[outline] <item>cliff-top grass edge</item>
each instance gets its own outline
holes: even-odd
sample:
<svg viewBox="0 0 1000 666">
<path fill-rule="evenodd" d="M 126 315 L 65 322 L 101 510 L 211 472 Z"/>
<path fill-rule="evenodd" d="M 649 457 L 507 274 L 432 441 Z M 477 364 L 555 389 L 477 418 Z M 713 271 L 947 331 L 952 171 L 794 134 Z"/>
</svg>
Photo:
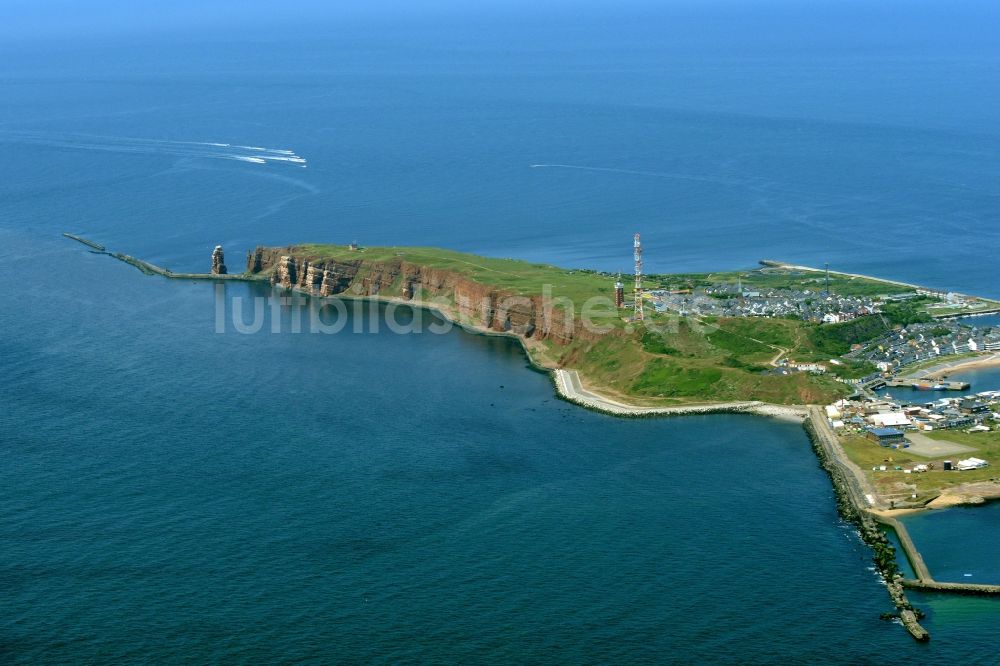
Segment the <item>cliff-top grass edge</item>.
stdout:
<svg viewBox="0 0 1000 666">
<path fill-rule="evenodd" d="M 877 337 L 918 318 L 931 319 L 927 308 L 937 303 L 923 288 L 894 281 L 765 261 L 758 268 L 710 273 L 644 275 L 643 320 L 637 320 L 634 292 L 619 275 L 584 269 L 571 269 L 507 258 L 490 258 L 438 248 L 307 244 L 276 248 L 258 247 L 247 253 L 244 273 L 217 274 L 225 268 L 221 247 L 214 252 L 212 274 L 174 273 L 127 255 L 109 252 L 94 242 L 66 233 L 71 238 L 131 264 L 146 273 L 175 278 L 268 281 L 277 288 L 324 299 L 371 299 L 429 309 L 468 331 L 517 338 L 534 368 L 553 372 L 553 382 L 560 397 L 587 408 L 623 416 L 719 411 L 744 411 L 800 417 L 803 405 L 825 404 L 855 392 L 859 379 L 877 369 L 851 353 Z M 707 294 L 721 303 L 746 305 L 763 294 L 791 294 L 819 313 L 825 299 L 874 311 L 836 324 L 792 316 L 739 316 L 683 310 L 683 302 Z M 979 303 L 1000 307 L 1000 303 L 978 298 Z"/>
</svg>

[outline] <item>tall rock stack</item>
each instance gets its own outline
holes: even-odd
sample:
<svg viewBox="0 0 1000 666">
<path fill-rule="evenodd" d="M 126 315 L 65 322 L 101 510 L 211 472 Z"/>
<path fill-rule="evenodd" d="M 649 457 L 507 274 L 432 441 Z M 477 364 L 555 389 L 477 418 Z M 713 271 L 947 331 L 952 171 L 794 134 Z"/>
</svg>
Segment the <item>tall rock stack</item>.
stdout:
<svg viewBox="0 0 1000 666">
<path fill-rule="evenodd" d="M 303 287 L 311 293 L 319 293 L 322 287 L 323 277 L 325 272 L 323 268 L 310 264 L 309 263 L 306 270 L 305 281 Z"/>
<path fill-rule="evenodd" d="M 278 285 L 289 289 L 297 286 L 297 268 L 292 256 L 283 255 L 279 259 L 271 276 L 271 284 Z"/>
<path fill-rule="evenodd" d="M 224 253 L 221 245 L 217 245 L 212 254 L 212 263 L 211 272 L 212 274 L 221 275 L 227 274 L 227 269 L 224 260 Z"/>
<path fill-rule="evenodd" d="M 320 287 L 320 296 L 329 296 L 334 295 L 337 291 L 336 277 L 333 271 L 324 268 L 323 272 L 322 281 Z"/>
</svg>

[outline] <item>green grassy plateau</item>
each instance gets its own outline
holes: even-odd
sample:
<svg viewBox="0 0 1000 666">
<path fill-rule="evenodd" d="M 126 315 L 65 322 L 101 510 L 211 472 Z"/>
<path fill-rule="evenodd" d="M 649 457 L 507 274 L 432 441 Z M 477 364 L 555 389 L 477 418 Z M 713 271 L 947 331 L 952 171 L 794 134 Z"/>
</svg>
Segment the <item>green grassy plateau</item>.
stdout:
<svg viewBox="0 0 1000 666">
<path fill-rule="evenodd" d="M 594 322 L 612 329 L 602 336 L 579 336 L 566 346 L 547 341 L 528 344 L 533 357 L 544 365 L 577 369 L 588 386 L 611 395 L 629 398 L 633 402 L 650 406 L 751 399 L 785 404 L 822 403 L 849 393 L 851 388 L 831 377 L 801 373 L 784 377 L 770 373 L 776 360 L 827 361 L 846 352 L 851 344 L 864 342 L 884 333 L 894 318 L 866 317 L 845 324 L 824 326 L 792 319 L 738 318 L 686 318 L 654 312 L 650 302 L 645 323 L 628 323 L 632 310 L 600 308 Z M 457 274 L 481 284 L 518 295 L 539 296 L 546 292 L 572 306 L 578 320 L 588 299 L 603 297 L 608 303 L 613 297 L 614 275 L 586 270 L 569 269 L 511 259 L 488 258 L 436 248 L 408 247 L 374 247 L 351 251 L 347 246 L 301 245 L 293 249 L 295 255 L 312 261 L 331 260 L 377 264 L 401 261 Z M 823 279 L 815 274 L 766 267 L 762 269 L 706 274 L 653 275 L 648 278 L 647 289 L 678 289 L 739 280 L 747 288 L 823 289 Z M 861 295 L 898 294 L 908 289 L 874 279 L 831 277 L 831 287 L 836 293 Z M 861 376 L 873 370 L 867 364 L 847 365 L 833 369 L 845 378 Z"/>
</svg>

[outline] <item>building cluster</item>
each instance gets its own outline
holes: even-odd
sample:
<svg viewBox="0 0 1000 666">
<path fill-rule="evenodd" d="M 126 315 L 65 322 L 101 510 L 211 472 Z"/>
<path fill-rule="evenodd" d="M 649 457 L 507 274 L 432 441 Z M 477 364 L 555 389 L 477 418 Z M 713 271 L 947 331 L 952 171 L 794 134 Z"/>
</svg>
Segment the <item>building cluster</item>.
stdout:
<svg viewBox="0 0 1000 666">
<path fill-rule="evenodd" d="M 772 374 L 790 374 L 804 372 L 815 374 L 823 374 L 827 372 L 827 365 L 823 363 L 809 362 L 799 362 L 789 359 L 783 359 L 779 361 Z M 834 363 L 833 359 L 830 363 Z"/>
<path fill-rule="evenodd" d="M 662 312 L 671 312 L 686 316 L 765 317 L 796 317 L 804 320 L 828 323 L 837 323 L 879 312 L 878 299 L 870 297 L 842 296 L 819 291 L 788 289 L 747 289 L 742 284 L 720 283 L 705 287 L 680 291 L 651 291 L 655 308 Z"/>
<path fill-rule="evenodd" d="M 962 310 L 975 308 L 977 304 L 977 299 L 969 297 L 965 295 L 953 292 L 944 292 L 920 288 L 916 291 L 917 295 L 932 297 L 939 302 L 929 305 L 928 309 L 932 311 L 936 309 L 946 310 L 950 312 L 958 310 Z"/>
<path fill-rule="evenodd" d="M 826 407 L 827 418 L 836 431 L 864 436 L 875 444 L 888 449 L 908 449 L 911 445 L 907 438 L 907 432 L 953 429 L 962 429 L 968 432 L 989 432 L 1000 420 L 1000 391 L 986 391 L 957 398 L 946 398 L 918 404 L 881 399 L 842 400 Z M 988 461 L 974 457 L 964 459 L 943 461 L 943 470 L 970 470 L 988 467 Z M 935 463 L 920 464 L 904 469 L 900 465 L 894 468 L 909 473 L 927 472 Z M 887 465 L 878 465 L 875 471 L 887 471 Z"/>
<path fill-rule="evenodd" d="M 881 372 L 894 373 L 906 366 L 944 356 L 977 352 L 1000 352 L 1000 327 L 969 327 L 952 320 L 939 320 L 929 323 L 913 324 L 902 329 L 893 331 L 863 347 L 857 346 L 846 356 L 854 360 L 865 360 L 874 364 Z"/>
<path fill-rule="evenodd" d="M 975 431 L 990 431 L 989 421 L 1000 421 L 1000 391 L 986 391 L 980 393 L 959 397 L 947 397 L 923 403 L 898 402 L 888 398 L 863 398 L 839 401 L 826 407 L 827 416 L 834 428 L 849 432 L 853 430 L 885 445 L 901 443 L 906 431 L 928 431 L 946 429 L 963 429 Z"/>
</svg>

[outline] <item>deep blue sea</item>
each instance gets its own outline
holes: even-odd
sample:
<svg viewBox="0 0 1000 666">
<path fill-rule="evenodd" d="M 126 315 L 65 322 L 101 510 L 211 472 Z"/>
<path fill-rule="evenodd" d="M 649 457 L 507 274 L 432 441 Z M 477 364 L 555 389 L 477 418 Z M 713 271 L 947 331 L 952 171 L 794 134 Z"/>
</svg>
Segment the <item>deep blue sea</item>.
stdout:
<svg viewBox="0 0 1000 666">
<path fill-rule="evenodd" d="M 679 26 L 655 14 L 629 24 L 579 20 L 327 25 L 172 33 L 0 44 L 0 307 L 0 662 L 376 662 L 563 663 L 992 661 L 1000 612 L 997 600 L 913 594 L 934 639 L 923 646 L 877 615 L 891 607 L 864 546 L 836 514 L 831 488 L 798 425 L 739 415 L 619 421 L 562 403 L 513 342 L 467 334 L 293 333 L 290 308 L 267 313 L 261 333 L 216 332 L 216 307 L 262 294 L 261 287 L 177 282 L 150 277 L 59 236 L 68 230 L 176 270 L 207 270 L 212 246 L 223 243 L 232 270 L 256 244 L 311 242 L 425 245 L 608 270 L 628 270 L 631 234 L 643 233 L 648 270 L 661 272 L 750 267 L 762 258 L 818 264 L 1000 298 L 995 249 L 1000 237 L 1000 50 L 907 22 L 884 34 L 833 22 L 828 32 L 803 17 L 746 34 L 709 28 L 711 16 Z M 993 576 L 1000 547 L 1000 506 L 923 516 L 911 526 L 935 574 Z"/>
</svg>

